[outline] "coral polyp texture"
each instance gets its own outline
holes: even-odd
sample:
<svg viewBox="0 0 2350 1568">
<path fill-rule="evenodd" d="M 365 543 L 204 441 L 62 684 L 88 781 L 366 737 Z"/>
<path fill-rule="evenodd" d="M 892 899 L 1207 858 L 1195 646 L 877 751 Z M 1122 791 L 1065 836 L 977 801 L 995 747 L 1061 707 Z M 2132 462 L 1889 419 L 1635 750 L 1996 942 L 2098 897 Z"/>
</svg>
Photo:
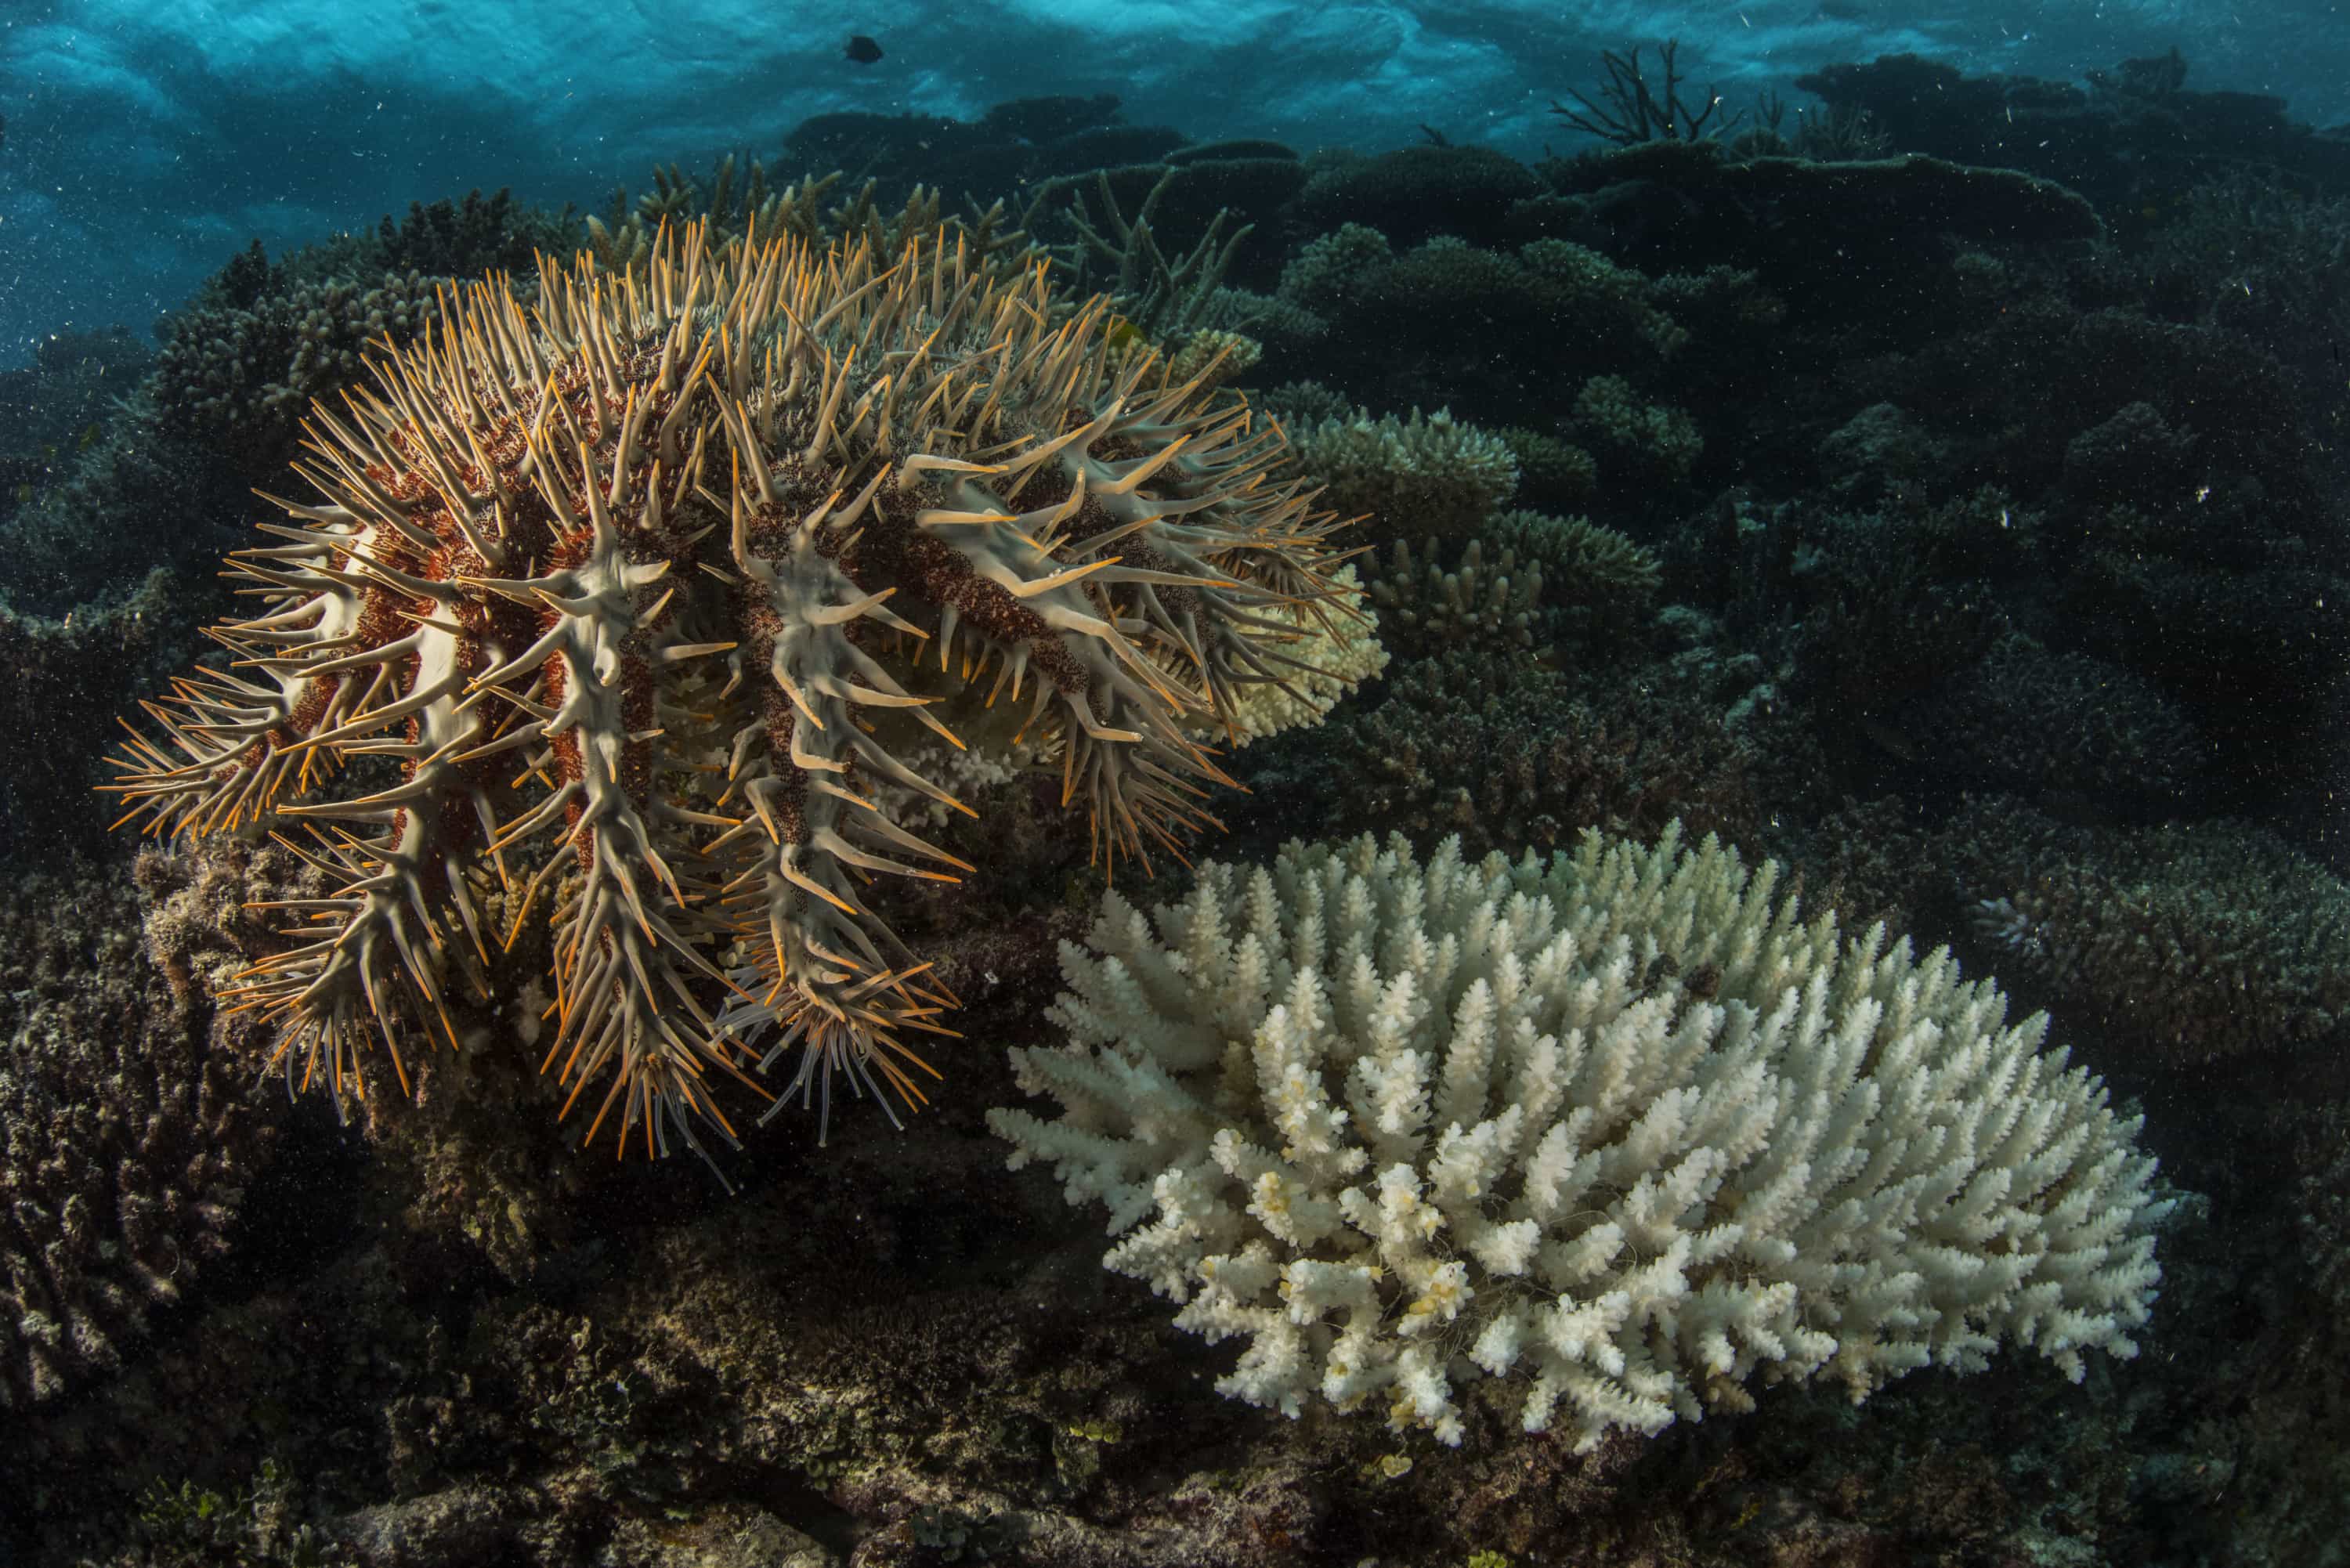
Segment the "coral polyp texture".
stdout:
<svg viewBox="0 0 2350 1568">
<path fill-rule="evenodd" d="M 181 680 L 116 761 L 130 815 L 167 837 L 272 830 L 330 880 L 324 895 L 286 900 L 283 950 L 260 959 L 224 999 L 268 1018 L 288 1080 L 363 1097 L 370 1044 L 380 1038 L 404 1089 L 414 1042 L 446 1037 L 456 996 L 522 992 L 497 954 L 551 904 L 555 1023 L 546 1061 L 598 1127 L 655 1153 L 735 1134 L 715 1087 L 800 1053 L 778 1100 L 830 1097 L 832 1077 L 917 1105 L 931 1069 L 909 1037 L 949 1033 L 952 1002 L 868 903 L 878 877 L 954 879 L 973 868 L 904 825 L 893 801 L 971 809 L 901 758 L 921 742 L 1042 752 L 1105 867 L 1173 854 L 1203 827 L 1242 699 L 1309 673 L 1297 653 L 1351 613 L 1332 585 L 1334 517 L 1276 475 L 1284 440 L 1242 401 L 1117 340 L 1107 302 L 1062 300 L 1042 267 L 984 263 L 947 230 L 897 254 L 786 239 L 717 247 L 689 228 L 625 275 L 545 261 L 535 310 L 498 276 L 447 294 L 418 341 L 377 361 L 376 388 L 313 411 L 297 472 L 317 498 L 276 501 L 293 519 L 229 562 L 255 612 L 211 629 L 229 659 Z"/>
<path fill-rule="evenodd" d="M 1562 1429 L 1586 1449 L 1618 1428 L 1653 1434 L 1677 1418 L 1751 1407 L 1750 1381 L 1834 1379 L 1858 1399 L 1914 1367 L 1980 1368 L 2002 1341 L 2033 1347 L 2077 1381 L 2092 1351 L 2130 1357 L 2155 1291 L 2153 1162 L 2097 1079 L 2043 1049 L 2044 1014 L 2009 1024 L 2000 991 L 1872 931 L 1848 940 L 1712 841 L 1688 850 L 1673 829 L 1652 849 L 1586 834 L 1576 854 L 1465 864 L 1451 839 L 1422 867 L 1401 837 L 1286 848 L 1269 869 L 1204 865 L 1191 895 L 1149 916 L 1111 894 L 1083 946 L 1063 946 L 1065 1047 L 1014 1052 L 1021 1085 L 1060 1101 L 1061 1117 L 992 1112 L 1017 1165 L 1052 1163 L 1073 1203 L 1101 1202 L 1118 1240 L 1104 1262 L 1182 1303 L 1176 1324 L 1210 1338 L 1248 1341 L 1221 1391 L 1296 1416 L 1311 1395 L 1461 1442 L 1470 1386 L 1505 1392 L 1525 1430 Z"/>
<path fill-rule="evenodd" d="M 247 1102 L 228 1054 L 206 1042 L 203 1014 L 188 1006 L 162 956 L 140 949 L 137 898 L 125 877 L 84 878 L 75 887 L 39 877 L 9 878 L 0 903 L 0 1411 L 19 1412 L 120 1365 L 156 1312 L 183 1302 L 204 1268 L 226 1253 L 248 1185 L 264 1167 L 277 1127 L 271 1107 Z"/>
</svg>

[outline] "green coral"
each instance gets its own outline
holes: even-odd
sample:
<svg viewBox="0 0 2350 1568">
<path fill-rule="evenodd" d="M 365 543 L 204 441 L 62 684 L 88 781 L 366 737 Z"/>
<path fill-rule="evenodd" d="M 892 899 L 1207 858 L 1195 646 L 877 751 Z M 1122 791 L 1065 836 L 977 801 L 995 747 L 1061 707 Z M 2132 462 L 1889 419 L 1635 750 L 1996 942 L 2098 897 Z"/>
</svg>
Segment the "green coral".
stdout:
<svg viewBox="0 0 2350 1568">
<path fill-rule="evenodd" d="M 1977 933 L 2011 967 L 2064 989 L 2068 1015 L 2097 1025 L 2151 1065 L 2186 1065 L 2253 1053 L 2338 1048 L 2350 1023 L 2350 885 L 2258 825 L 2232 819 L 2146 827 L 2074 827 L 2033 812 L 2011 797 L 1977 802 L 1952 826 L 1950 839 L 1962 884 L 1974 898 Z"/>
<path fill-rule="evenodd" d="M 1435 657 L 1402 664 L 1388 678 L 1386 701 L 1369 711 L 1340 715 L 1321 742 L 1327 797 L 1347 802 L 1346 826 L 1400 830 L 1425 843 L 1457 832 L 1471 855 L 1500 846 L 1549 848 L 1568 841 L 1583 826 L 1651 837 L 1675 818 L 1751 843 L 1762 816 L 1755 776 L 1761 759 L 1754 745 L 1725 727 L 1720 705 L 1668 670 L 1628 680 L 1621 670 L 1573 674 L 1539 666 L 1521 652 L 1490 642 L 1469 642 Z"/>
<path fill-rule="evenodd" d="M 1690 332 L 1655 302 L 1660 293 L 1694 293 L 1692 286 L 1669 279 L 1652 280 L 1635 270 L 1619 266 L 1596 251 L 1558 238 L 1535 239 L 1520 249 L 1517 261 L 1534 283 L 1544 305 L 1584 319 L 1597 316 L 1614 316 L 1659 357 L 1669 358 L 1689 344 Z"/>
<path fill-rule="evenodd" d="M 1344 306 L 1371 273 L 1393 261 L 1394 250 L 1384 234 L 1363 224 L 1349 223 L 1304 244 L 1284 268 L 1277 291 L 1278 296 L 1305 309 L 1327 313 Z"/>
<path fill-rule="evenodd" d="M 1545 510 L 1557 510 L 1586 504 L 1597 486 L 1597 466 L 1590 452 L 1555 435 L 1518 426 L 1503 426 L 1492 432 L 1509 448 L 1520 466 L 1521 481 L 1517 498 L 1527 505 Z"/>
<path fill-rule="evenodd" d="M 1399 253 L 1377 232 L 1349 225 L 1309 244 L 1284 274 L 1282 295 L 1326 317 L 1394 329 L 1415 340 L 1457 341 L 1464 331 L 1503 329 L 1523 347 L 1538 343 L 1544 354 L 1591 365 L 1653 365 L 1671 359 L 1689 345 L 1691 334 L 1665 306 L 1669 297 L 1703 301 L 1708 286 L 1694 279 L 1676 284 L 1671 292 L 1635 269 L 1620 266 L 1596 251 L 1558 238 L 1539 238 L 1513 250 L 1476 245 L 1455 234 L 1438 234 Z"/>
<path fill-rule="evenodd" d="M 1323 492 L 1318 504 L 1346 516 L 1369 514 L 1372 531 L 1390 535 L 1458 536 L 1473 533 L 1487 516 L 1512 499 L 1518 482 L 1517 462 L 1505 442 L 1441 410 L 1428 415 L 1416 409 L 1405 420 L 1390 415 L 1376 419 L 1361 409 L 1347 419 L 1330 419 L 1294 434 L 1293 456 L 1298 472 Z"/>
<path fill-rule="evenodd" d="M 1645 401 L 1625 378 L 1611 375 L 1591 378 L 1577 396 L 1574 410 L 1577 431 L 1601 451 L 1604 469 L 1616 469 L 1638 478 L 1678 484 L 1687 482 L 1703 449 L 1703 438 L 1691 417 L 1679 410 Z"/>
<path fill-rule="evenodd" d="M 1375 568 L 1367 585 L 1388 646 L 1409 655 L 1425 655 L 1464 643 L 1537 652 L 1544 576 L 1539 565 L 1520 562 L 1515 551 L 1503 546 L 1488 563 L 1482 539 L 1471 539 L 1450 567 L 1432 545 L 1416 557 L 1407 540 L 1393 542 L 1387 560 Z"/>
<path fill-rule="evenodd" d="M 1650 610 L 1662 576 L 1655 556 L 1626 536 L 1586 520 L 1519 510 L 1497 514 L 1457 551 L 1433 540 L 1396 539 L 1364 569 L 1370 599 L 1378 610 L 1381 639 L 1403 657 L 1428 657 L 1462 647 L 1511 650 L 1549 660 L 1564 638 L 1588 644 L 1602 635 L 1621 639 Z"/>
<path fill-rule="evenodd" d="M 441 278 L 414 271 L 384 271 L 317 278 L 275 270 L 268 286 L 247 302 L 217 297 L 168 321 L 168 337 L 157 359 L 151 385 L 168 432 L 202 441 L 253 463 L 273 466 L 291 456 L 310 405 L 361 378 L 363 350 L 388 340 L 396 345 L 411 341 L 433 308 Z"/>
<path fill-rule="evenodd" d="M 1580 516 L 1559 517 L 1523 508 L 1499 513 L 1485 527 L 1483 535 L 1544 572 L 1555 598 L 1593 611 L 1609 624 L 1621 626 L 1645 615 L 1654 603 L 1661 585 L 1661 565 L 1654 553 L 1623 534 Z"/>
</svg>

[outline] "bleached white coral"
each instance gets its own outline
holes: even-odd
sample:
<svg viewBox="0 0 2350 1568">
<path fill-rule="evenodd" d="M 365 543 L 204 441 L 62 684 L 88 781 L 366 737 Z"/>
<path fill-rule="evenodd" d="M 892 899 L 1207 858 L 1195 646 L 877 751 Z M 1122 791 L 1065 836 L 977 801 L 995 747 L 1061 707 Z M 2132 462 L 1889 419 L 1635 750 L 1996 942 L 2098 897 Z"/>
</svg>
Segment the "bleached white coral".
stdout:
<svg viewBox="0 0 2350 1568">
<path fill-rule="evenodd" d="M 1339 701 L 1388 668 L 1389 654 L 1378 640 L 1379 620 L 1351 564 L 1330 575 L 1326 592 L 1312 598 L 1264 607 L 1253 618 L 1267 660 L 1268 678 L 1235 685 L 1228 712 L 1202 716 L 1188 728 L 1196 737 L 1236 749 L 1289 729 L 1317 727 Z M 1061 753 L 1058 737 L 1037 737 L 1019 709 L 1008 704 L 999 708 L 950 708 L 959 735 L 976 743 L 958 747 L 922 738 L 920 731 L 896 740 L 895 751 L 922 777 L 937 782 L 956 800 L 975 805 L 997 796 L 1037 769 L 1056 770 Z M 918 831 L 943 829 L 955 807 L 913 788 L 877 779 L 871 796 L 899 822 Z"/>
<path fill-rule="evenodd" d="M 1220 1390 L 1295 1416 L 1312 1394 L 1461 1441 L 1461 1393 L 1480 1373 L 1511 1381 L 1526 1430 L 1563 1426 L 1586 1449 L 1617 1427 L 1653 1434 L 1677 1417 L 1751 1406 L 1748 1382 L 1835 1377 L 1857 1399 L 1916 1366 L 1977 1370 L 2002 1340 L 2033 1347 L 2076 1380 L 2091 1350 L 2128 1357 L 2155 1293 L 2153 1161 L 2095 1078 L 2043 1049 L 2044 1015 L 2010 1025 L 1995 986 L 1964 981 L 1945 950 L 1919 961 L 1877 928 L 1855 940 L 1778 894 L 1774 864 L 1752 873 L 1711 840 L 1688 850 L 1674 831 L 1651 850 L 1587 834 L 1575 855 L 1465 866 L 1451 840 L 1423 868 L 1402 838 L 1285 849 L 1269 869 L 1203 865 L 1192 895 L 1149 916 L 1109 894 L 1084 946 L 1064 945 L 1065 992 L 1052 1011 L 1069 1044 L 1013 1053 L 1021 1086 L 1061 1101 L 1062 1117 L 993 1111 L 1014 1165 L 1051 1160 L 1072 1202 L 1100 1201 L 1118 1239 L 1104 1262 L 1182 1303 L 1179 1326 L 1249 1344 Z"/>
<path fill-rule="evenodd" d="M 1333 574 L 1331 589 L 1326 601 L 1268 607 L 1259 613 L 1267 647 L 1292 661 L 1282 682 L 1263 681 L 1242 687 L 1228 720 L 1232 742 L 1236 748 L 1285 730 L 1320 725 L 1336 701 L 1385 670 L 1390 656 L 1378 639 L 1378 623 L 1351 564 Z"/>
</svg>

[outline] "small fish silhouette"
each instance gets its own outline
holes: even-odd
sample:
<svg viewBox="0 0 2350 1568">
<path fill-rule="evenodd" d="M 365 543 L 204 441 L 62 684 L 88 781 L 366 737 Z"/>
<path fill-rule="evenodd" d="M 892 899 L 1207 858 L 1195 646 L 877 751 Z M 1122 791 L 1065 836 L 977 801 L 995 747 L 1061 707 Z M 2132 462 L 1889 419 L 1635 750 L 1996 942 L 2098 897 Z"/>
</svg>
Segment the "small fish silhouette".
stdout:
<svg viewBox="0 0 2350 1568">
<path fill-rule="evenodd" d="M 862 35 L 855 35 L 848 41 L 844 51 L 847 60 L 861 65 L 869 65 L 882 59 L 884 51 L 874 38 Z"/>
</svg>

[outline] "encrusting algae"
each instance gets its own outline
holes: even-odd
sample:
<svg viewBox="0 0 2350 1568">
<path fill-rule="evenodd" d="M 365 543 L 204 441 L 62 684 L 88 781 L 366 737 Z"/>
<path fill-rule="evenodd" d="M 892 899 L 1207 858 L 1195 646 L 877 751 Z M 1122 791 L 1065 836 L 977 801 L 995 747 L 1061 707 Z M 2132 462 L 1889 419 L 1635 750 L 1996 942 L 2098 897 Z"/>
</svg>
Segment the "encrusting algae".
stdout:
<svg viewBox="0 0 2350 1568">
<path fill-rule="evenodd" d="M 861 893 L 880 875 L 951 881 L 973 867 L 908 828 L 892 800 L 972 810 L 900 757 L 923 732 L 954 746 L 1038 744 L 1059 766 L 1063 803 L 1087 809 L 1097 864 L 1174 853 L 1201 827 L 1236 707 L 1250 691 L 1287 686 L 1354 600 L 1335 580 L 1336 518 L 1274 473 L 1287 453 L 1282 431 L 1202 375 L 1177 384 L 1157 355 L 1119 349 L 1107 301 L 1063 304 L 1040 266 L 984 265 L 946 231 L 888 260 L 863 245 L 820 251 L 794 237 L 718 247 L 690 227 L 624 275 L 546 261 L 536 310 L 498 276 L 442 296 L 438 323 L 374 367 L 378 388 L 314 410 L 299 473 L 319 493 L 229 564 L 259 611 L 209 630 L 231 659 L 179 680 L 123 751 L 112 784 L 152 833 L 185 839 L 268 827 L 331 882 L 325 895 L 287 900 L 289 947 L 256 963 L 224 1000 L 272 1020 L 287 1080 L 360 1096 L 359 1060 L 379 1033 L 406 1088 L 403 1038 L 432 1026 L 455 1044 L 448 987 L 491 996 L 494 946 L 510 946 L 541 897 L 554 898 L 555 1033 L 546 1058 L 577 1101 L 603 1082 L 588 1139 L 609 1119 L 651 1153 L 735 1135 L 712 1088 L 802 1052 L 783 1097 L 828 1097 L 832 1072 L 919 1105 L 928 1067 L 903 1037 L 943 1033 L 954 1001 L 902 947 Z"/>
</svg>

